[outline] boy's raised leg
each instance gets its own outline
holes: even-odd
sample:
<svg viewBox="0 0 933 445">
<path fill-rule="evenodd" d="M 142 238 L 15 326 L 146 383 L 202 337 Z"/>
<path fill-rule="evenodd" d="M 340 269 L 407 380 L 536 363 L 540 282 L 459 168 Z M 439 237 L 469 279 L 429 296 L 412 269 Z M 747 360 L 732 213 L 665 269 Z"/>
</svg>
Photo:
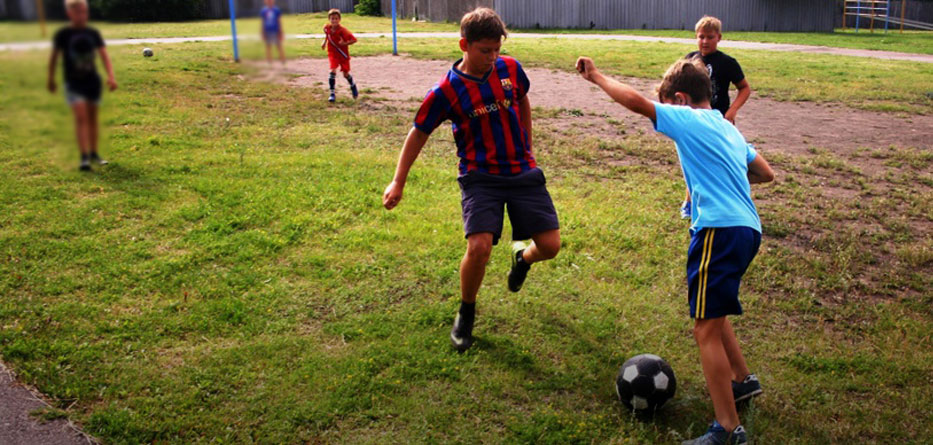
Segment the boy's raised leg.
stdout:
<svg viewBox="0 0 933 445">
<path fill-rule="evenodd" d="M 468 244 L 466 252 L 461 262 L 460 272 L 461 290 L 461 305 L 455 320 L 451 335 L 452 346 L 460 351 L 464 351 L 473 345 L 472 330 L 475 319 L 475 303 L 477 295 L 485 274 L 485 270 L 492 250 L 493 238 L 493 233 L 484 232 L 471 234 L 467 238 Z"/>
<path fill-rule="evenodd" d="M 508 276 L 508 287 L 513 292 L 518 292 L 522 287 L 532 263 L 548 260 L 553 258 L 558 254 L 561 244 L 559 229 L 554 229 L 533 235 L 531 245 L 526 247 L 521 243 L 516 243 L 513 248 L 512 267 Z"/>
<path fill-rule="evenodd" d="M 731 385 L 732 369 L 722 340 L 723 336 L 725 317 L 711 319 L 699 319 L 695 321 L 694 333 L 695 339 L 699 347 L 703 371 L 714 407 L 716 420 L 727 431 L 732 431 L 740 424 L 734 401 Z"/>
<path fill-rule="evenodd" d="M 352 76 L 349 72 L 344 72 L 345 79 L 346 79 L 350 86 L 351 90 L 352 96 L 355 100 L 359 95 L 357 86 Z"/>
</svg>

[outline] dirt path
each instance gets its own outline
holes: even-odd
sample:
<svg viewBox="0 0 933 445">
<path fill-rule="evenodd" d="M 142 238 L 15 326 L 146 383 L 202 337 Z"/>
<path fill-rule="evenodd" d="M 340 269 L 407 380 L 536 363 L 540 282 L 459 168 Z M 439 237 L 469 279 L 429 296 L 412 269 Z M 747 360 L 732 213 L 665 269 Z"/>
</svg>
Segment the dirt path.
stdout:
<svg viewBox="0 0 933 445">
<path fill-rule="evenodd" d="M 61 419 L 40 423 L 29 412 L 46 407 L 46 404 L 28 389 L 18 384 L 5 366 L 0 362 L 0 444 L 7 445 L 86 445 L 94 443 L 80 432 L 71 424 L 67 420 Z"/>
<path fill-rule="evenodd" d="M 887 51 L 842 48 L 819 46 L 724 40 L 719 45 L 725 48 L 733 48 L 771 51 L 839 55 L 882 59 L 911 61 L 923 63 L 933 63 L 933 55 Z M 510 38 L 597 40 L 631 41 L 677 43 L 695 45 L 695 40 L 683 38 L 625 35 L 621 34 L 561 34 L 511 33 Z M 107 40 L 107 45 L 119 45 L 166 44 L 202 41 L 223 41 L 232 40 L 229 34 L 219 36 L 150 38 L 113 39 Z M 47 50 L 51 44 L 47 41 L 34 41 L 30 42 L 0 43 L 0 51 Z M 459 33 L 443 32 L 410 32 L 398 34 L 399 38 L 459 38 Z M 356 38 L 391 38 L 391 33 L 357 33 Z M 287 36 L 287 39 L 322 39 L 324 34 L 296 34 Z M 239 37 L 245 40 L 258 40 L 256 35 L 247 33 Z"/>
<path fill-rule="evenodd" d="M 844 154 L 862 147 L 880 148 L 892 145 L 929 149 L 933 143 L 933 116 L 915 116 L 903 117 L 893 114 L 858 110 L 835 104 L 821 105 L 812 103 L 782 102 L 753 96 L 739 114 L 738 126 L 748 140 L 766 152 L 775 151 L 790 154 L 806 154 L 811 147 L 824 148 L 838 154 Z M 649 132 L 654 130 L 646 119 L 634 115 L 612 101 L 598 89 L 572 73 L 530 67 L 527 72 L 532 84 L 529 96 L 533 107 L 560 108 L 583 111 L 584 117 L 567 116 L 565 120 L 610 118 Z M 449 62 L 419 60 L 406 57 L 379 56 L 353 58 L 352 71 L 361 88 L 377 91 L 375 95 L 396 101 L 406 101 L 414 108 L 429 88 L 450 68 Z M 290 63 L 286 72 L 290 74 L 314 74 L 289 78 L 288 82 L 297 86 L 324 88 L 327 70 L 326 59 L 301 59 Z M 655 82 L 639 79 L 623 79 L 641 91 L 652 96 Z M 344 79 L 338 79 L 338 94 L 347 95 Z M 266 73 L 274 78 L 277 73 Z"/>
</svg>

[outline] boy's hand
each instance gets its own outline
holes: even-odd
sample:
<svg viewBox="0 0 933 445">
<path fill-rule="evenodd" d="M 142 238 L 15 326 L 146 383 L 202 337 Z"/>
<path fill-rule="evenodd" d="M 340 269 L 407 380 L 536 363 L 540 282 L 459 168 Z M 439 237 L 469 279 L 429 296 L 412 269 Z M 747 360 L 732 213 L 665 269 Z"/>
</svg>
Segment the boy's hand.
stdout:
<svg viewBox="0 0 933 445">
<path fill-rule="evenodd" d="M 108 87 L 111 92 L 116 90 L 118 87 L 117 83 L 116 83 L 115 79 L 111 78 L 108 78 L 107 83 Z"/>
<path fill-rule="evenodd" d="M 321 46 L 322 50 L 325 49 L 326 45 L 326 43 L 328 42 L 324 41 Z"/>
<path fill-rule="evenodd" d="M 47 86 L 48 90 L 52 93 L 55 93 L 57 87 L 56 83 L 53 78 L 52 80 L 51 77 L 48 81 Z"/>
<path fill-rule="evenodd" d="M 583 78 L 591 82 L 595 82 L 596 76 L 600 75 L 592 59 L 585 57 L 580 57 L 576 63 L 576 68 Z"/>
<path fill-rule="evenodd" d="M 737 112 L 732 109 L 730 109 L 725 113 L 724 118 L 734 125 L 735 125 L 735 120 Z"/>
<path fill-rule="evenodd" d="M 404 185 L 394 181 L 389 184 L 385 190 L 383 198 L 383 204 L 386 209 L 391 210 L 396 207 L 402 198 L 403 194 Z"/>
</svg>

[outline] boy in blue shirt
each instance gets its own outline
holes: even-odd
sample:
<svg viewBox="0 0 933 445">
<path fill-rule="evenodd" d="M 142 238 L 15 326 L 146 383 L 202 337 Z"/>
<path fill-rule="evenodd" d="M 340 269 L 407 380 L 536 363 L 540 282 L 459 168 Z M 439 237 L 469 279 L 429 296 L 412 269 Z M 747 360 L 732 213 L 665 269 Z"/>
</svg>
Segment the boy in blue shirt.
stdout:
<svg viewBox="0 0 933 445">
<path fill-rule="evenodd" d="M 683 443 L 695 445 L 746 444 L 747 434 L 739 422 L 735 402 L 756 396 L 762 392 L 756 376 L 750 373 L 727 315 L 740 315 L 743 311 L 738 299 L 739 281 L 760 247 L 761 224 L 750 193 L 750 184 L 773 181 L 773 172 L 765 159 L 752 148 L 738 130 L 718 111 L 711 108 L 711 83 L 706 67 L 697 59 L 682 59 L 669 68 L 658 90 L 660 103 L 650 101 L 630 87 L 601 75 L 590 58 L 581 57 L 577 62 L 577 69 L 585 79 L 599 86 L 613 99 L 632 111 L 651 119 L 657 130 L 674 140 L 692 202 L 691 240 L 687 263 L 688 299 L 691 317 L 695 319 L 694 336 L 699 347 L 703 370 L 715 411 L 715 419 L 705 435 Z"/>
<path fill-rule="evenodd" d="M 261 24 L 261 32 L 264 43 L 265 42 L 267 62 L 272 63 L 272 55 L 271 48 L 274 43 L 277 47 L 279 58 L 284 66 L 286 61 L 283 45 L 284 34 L 281 23 L 281 10 L 275 4 L 275 0 L 265 0 L 265 6 L 260 10 Z"/>
</svg>

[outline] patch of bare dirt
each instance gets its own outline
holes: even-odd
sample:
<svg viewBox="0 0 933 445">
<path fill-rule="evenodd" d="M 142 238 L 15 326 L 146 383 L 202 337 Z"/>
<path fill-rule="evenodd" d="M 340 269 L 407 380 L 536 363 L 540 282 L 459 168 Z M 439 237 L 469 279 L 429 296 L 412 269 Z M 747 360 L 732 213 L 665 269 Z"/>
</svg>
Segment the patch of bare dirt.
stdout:
<svg viewBox="0 0 933 445">
<path fill-rule="evenodd" d="M 806 154 L 810 147 L 825 148 L 838 155 L 848 154 L 861 147 L 886 147 L 891 145 L 905 147 L 930 148 L 933 143 L 933 116 L 906 116 L 853 109 L 842 105 L 801 102 L 781 102 L 753 95 L 739 114 L 737 125 L 747 139 L 766 153 Z M 450 68 L 452 61 L 421 60 L 403 56 L 379 56 L 375 57 L 357 57 L 352 60 L 352 73 L 359 86 L 374 95 L 394 101 L 411 103 L 414 107 L 425 94 Z M 566 116 L 568 122 L 589 115 L 603 116 L 653 132 L 650 122 L 615 103 L 597 88 L 572 73 L 540 68 L 525 67 L 532 84 L 529 96 L 533 106 L 553 109 L 560 108 L 582 111 L 584 116 Z M 286 69 L 277 67 L 271 74 L 268 70 L 262 75 L 267 79 L 283 81 L 296 86 L 325 88 L 328 68 L 326 59 L 309 58 L 291 61 Z M 653 98 L 656 82 L 643 79 L 620 78 L 648 96 Z M 345 80 L 338 76 L 338 97 L 349 95 Z"/>
</svg>

